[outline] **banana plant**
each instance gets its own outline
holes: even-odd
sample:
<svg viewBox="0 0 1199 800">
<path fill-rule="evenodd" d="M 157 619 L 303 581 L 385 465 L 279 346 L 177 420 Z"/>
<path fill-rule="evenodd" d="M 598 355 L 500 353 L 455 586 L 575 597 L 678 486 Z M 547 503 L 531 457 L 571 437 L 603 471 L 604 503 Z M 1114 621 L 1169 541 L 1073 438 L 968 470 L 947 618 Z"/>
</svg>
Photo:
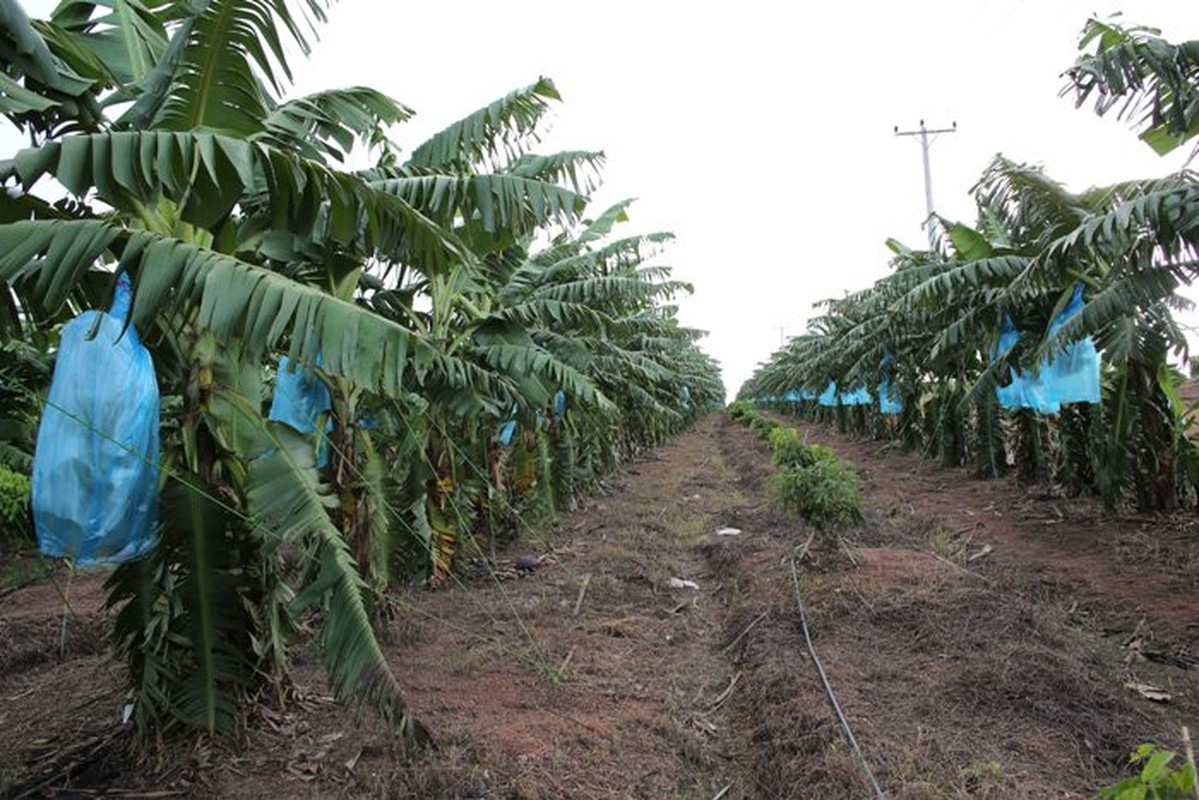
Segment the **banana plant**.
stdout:
<svg viewBox="0 0 1199 800">
<path fill-rule="evenodd" d="M 370 626 L 362 579 L 335 518 L 337 499 L 290 435 L 263 421 L 261 387 L 247 380 L 268 353 L 287 349 L 297 361 L 311 365 L 320 353 L 326 372 L 371 392 L 399 395 L 407 369 L 430 358 L 431 346 L 411 330 L 325 288 L 368 258 L 416 259 L 434 269 L 471 258 L 464 245 L 404 201 L 325 163 L 348 138 L 371 138 L 405 111 L 379 94 L 359 90 L 289 103 L 276 100 L 288 73 L 284 38 L 306 50 L 305 18 L 322 18 L 320 5 L 217 1 L 194 4 L 62 4 L 50 20 L 30 22 L 13 2 L 0 7 L 3 39 L 33 56 L 13 58 L 5 79 L 21 89 L 5 92 L 2 111 L 29 134 L 33 146 L 0 165 L 0 179 L 14 187 L 3 198 L 4 275 L 18 303 L 8 319 L 64 312 L 92 280 L 114 269 L 133 275 L 136 290 L 132 321 L 154 345 L 162 374 L 179 376 L 182 408 L 164 507 L 162 545 L 151 559 L 114 572 L 111 601 L 122 606 L 115 630 L 133 669 L 136 714 L 146 736 L 174 721 L 215 733 L 237 729 L 239 699 L 268 675 L 278 694 L 286 678 L 287 634 L 312 614 L 337 696 L 366 702 L 382 711 L 410 741 L 420 737 Z M 53 204 L 40 198 L 39 188 L 48 176 L 66 187 L 73 199 Z M 281 559 L 293 549 L 304 564 L 290 589 Z M 296 137 L 325 146 L 294 147 Z M 106 111 L 123 104 L 121 116 L 111 120 Z"/>
<path fill-rule="evenodd" d="M 145 736 L 175 725 L 235 734 L 242 724 L 240 698 L 264 689 L 285 698 L 289 643 L 299 630 L 314 627 L 336 695 L 377 708 L 409 742 L 423 740 L 370 626 L 389 581 L 410 575 L 421 558 L 444 581 L 456 550 L 500 493 L 485 468 L 497 448 L 482 419 L 499 421 L 515 404 L 528 431 L 558 391 L 571 398 L 563 419 L 537 437 L 539 485 L 572 491 L 560 472 L 587 464 L 580 445 L 616 440 L 626 451 L 655 441 L 723 398 L 714 363 L 697 350 L 698 333 L 679 326 L 669 299 L 688 288 L 640 260 L 666 236 L 602 242 L 624 208 L 582 219 L 604 155 L 595 151 L 534 154 L 539 124 L 560 95 L 544 77 L 461 119 L 402 156 L 389 131 L 412 110 L 366 86 L 286 99 L 291 52 L 307 53 L 326 6 L 318 0 L 63 1 L 48 20 L 30 20 L 13 0 L 0 0 L 0 111 L 29 137 L 30 146 L 0 162 L 0 328 L 22 334 L 99 304 L 117 271 L 132 276 L 135 292 L 131 320 L 151 348 L 171 410 L 164 460 L 163 546 L 148 560 L 120 567 L 110 582 L 118 642 L 132 668 L 135 716 Z M 283 353 L 330 388 L 329 464 L 318 468 L 311 441 L 262 415 L 271 373 Z M 375 163 L 366 170 L 343 168 L 355 148 L 365 148 Z M 682 384 L 690 386 L 690 411 L 679 411 Z M 54 201 L 50 180 L 66 188 L 69 197 Z M 535 241 L 552 244 L 530 257 Z"/>
<path fill-rule="evenodd" d="M 1163 40 L 1158 29 L 1138 25 L 1126 26 L 1092 17 L 1086 23 L 1078 45 L 1080 52 L 1094 44 L 1094 52 L 1084 52 L 1065 74 L 1068 80 L 1062 94 L 1073 93 L 1078 107 L 1093 98 L 1095 114 L 1102 116 L 1115 108 L 1118 117 L 1127 119 L 1141 130 L 1140 138 L 1161 155 L 1170 152 L 1199 133 L 1199 40 L 1176 44 Z"/>
<path fill-rule="evenodd" d="M 1198 277 L 1199 186 L 1190 172 L 1071 193 L 1038 169 L 998 156 L 987 168 L 973 190 L 979 217 L 974 226 L 939 219 L 932 250 L 918 253 L 892 242 L 894 271 L 867 289 L 827 303 L 806 334 L 783 348 L 741 390 L 744 397 L 770 397 L 794 390 L 818 391 L 830 381 L 849 386 L 873 380 L 884 352 L 904 398 L 904 416 L 921 408 L 925 444 L 949 463 L 961 463 L 971 450 L 981 473 L 998 474 L 1010 453 L 1025 477 L 1043 479 L 1053 472 L 1073 491 L 1097 491 L 1113 506 L 1131 499 L 1140 510 L 1170 510 L 1189 490 L 1180 480 L 1180 465 L 1194 462 L 1170 399 L 1178 379 L 1168 360 L 1185 353 L 1185 339 L 1172 313 L 1190 306 L 1176 291 Z M 1160 39 L 1156 30 L 1089 21 L 1079 47 L 1088 50 L 1068 72 L 1067 90 L 1081 103 L 1094 98 L 1099 115 L 1116 108 L 1142 131 L 1142 137 L 1160 152 L 1167 152 L 1195 135 L 1195 94 L 1199 79 L 1194 41 L 1175 46 Z M 1055 421 L 1023 410 L 1006 422 L 994 414 L 994 391 L 1017 370 L 1031 375 L 1065 347 L 1090 336 L 1103 354 L 1102 408 L 1067 407 Z M 1086 305 L 1062 324 L 1053 323 L 1081 284 L 1086 290 Z M 1010 351 L 999 353 L 996 346 L 1006 323 L 1027 334 Z"/>
</svg>

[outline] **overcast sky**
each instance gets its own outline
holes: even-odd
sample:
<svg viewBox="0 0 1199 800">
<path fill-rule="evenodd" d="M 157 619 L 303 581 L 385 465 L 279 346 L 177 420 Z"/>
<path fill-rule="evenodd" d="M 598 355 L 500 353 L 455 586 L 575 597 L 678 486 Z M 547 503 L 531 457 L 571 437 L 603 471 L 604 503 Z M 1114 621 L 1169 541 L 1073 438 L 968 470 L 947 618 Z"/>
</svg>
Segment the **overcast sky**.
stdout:
<svg viewBox="0 0 1199 800">
<path fill-rule="evenodd" d="M 994 153 L 1045 166 L 1048 174 L 1075 190 L 1123 179 L 1158 176 L 1180 167 L 1185 154 L 1159 159 L 1121 121 L 1099 118 L 1058 95 L 1087 16 L 1124 11 L 1124 21 L 1155 25 L 1172 41 L 1199 38 L 1199 10 L 1183 0 L 1059 0 L 785 3 L 750 0 L 728 3 L 610 0 L 599 5 L 543 0 L 419 2 L 344 0 L 334 5 L 310 60 L 297 66 L 295 94 L 362 83 L 382 90 L 418 111 L 415 119 L 396 128 L 394 137 L 408 150 L 453 120 L 542 75 L 551 77 L 564 95 L 541 151 L 603 149 L 609 160 L 592 212 L 626 197 L 637 197 L 625 233 L 671 230 L 679 238 L 659 260 L 695 286 L 695 295 L 680 302 L 683 323 L 710 331 L 703 346 L 722 363 L 729 396 L 787 336 L 802 332 L 816 300 L 866 286 L 887 272 L 886 237 L 921 245 L 924 196 L 920 146 L 915 138 L 895 138 L 892 128 L 947 127 L 956 120 L 958 133 L 938 137 L 931 150 L 935 209 L 951 218 L 974 221 L 968 192 Z M 50 3 L 26 3 L 31 14 L 43 17 Z"/>
<path fill-rule="evenodd" d="M 672 230 L 679 239 L 660 259 L 697 290 L 680 308 L 684 323 L 710 331 L 704 347 L 721 362 L 730 395 L 780 343 L 780 326 L 788 336 L 802 332 L 814 301 L 867 285 L 887 272 L 887 236 L 915 245 L 923 243 L 924 194 L 920 146 L 915 138 L 896 138 L 892 129 L 958 125 L 958 133 L 938 137 L 931 149 L 935 207 L 942 215 L 973 222 L 969 190 L 995 153 L 1045 166 L 1049 174 L 1073 189 L 1176 170 L 1184 158 L 1159 159 L 1116 119 L 1101 119 L 1058 95 L 1087 16 L 1124 10 L 1125 21 L 1155 25 L 1170 40 L 1199 38 L 1199 12 L 1191 2 L 1034 0 L 800 4 L 745 0 L 735 3 L 676 3 L 622 0 L 590 5 L 533 0 L 396 3 L 345 0 L 334 7 L 312 59 L 297 72 L 297 91 L 362 83 L 378 87 L 417 110 L 417 118 L 396 129 L 396 139 L 411 148 L 437 129 L 542 74 L 554 79 L 564 97 L 542 151 L 603 148 L 609 159 L 595 207 L 637 196 L 628 231 Z"/>
</svg>

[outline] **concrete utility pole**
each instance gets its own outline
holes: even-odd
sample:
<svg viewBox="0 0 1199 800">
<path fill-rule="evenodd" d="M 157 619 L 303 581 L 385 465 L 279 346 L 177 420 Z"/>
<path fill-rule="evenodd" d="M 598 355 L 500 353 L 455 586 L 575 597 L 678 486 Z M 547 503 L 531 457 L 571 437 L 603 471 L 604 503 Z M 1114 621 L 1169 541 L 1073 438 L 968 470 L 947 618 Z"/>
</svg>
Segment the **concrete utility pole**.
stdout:
<svg viewBox="0 0 1199 800">
<path fill-rule="evenodd" d="M 952 127 L 944 129 L 926 129 L 924 120 L 920 119 L 920 129 L 908 131 L 900 131 L 897 125 L 894 129 L 895 136 L 919 136 L 922 148 L 926 205 L 926 214 L 925 223 L 931 217 L 934 211 L 931 182 L 931 175 L 929 151 L 931 145 L 937 135 L 943 133 L 956 133 L 956 121 L 952 123 Z"/>
</svg>

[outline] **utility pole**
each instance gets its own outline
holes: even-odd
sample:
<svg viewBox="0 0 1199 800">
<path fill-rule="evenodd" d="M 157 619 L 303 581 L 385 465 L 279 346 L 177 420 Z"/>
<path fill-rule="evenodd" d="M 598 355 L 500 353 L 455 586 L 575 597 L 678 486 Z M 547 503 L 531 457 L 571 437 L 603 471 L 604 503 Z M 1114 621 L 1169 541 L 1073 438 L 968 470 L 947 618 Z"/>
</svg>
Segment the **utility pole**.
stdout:
<svg viewBox="0 0 1199 800">
<path fill-rule="evenodd" d="M 943 129 L 927 129 L 924 120 L 921 118 L 919 130 L 900 131 L 898 126 L 894 127 L 895 136 L 919 136 L 922 148 L 926 205 L 926 212 L 925 224 L 927 224 L 934 211 L 932 194 L 930 161 L 929 152 L 932 142 L 939 133 L 955 133 L 957 129 L 955 120 L 952 124 L 952 127 Z M 931 238 L 931 226 L 929 230 Z"/>
</svg>

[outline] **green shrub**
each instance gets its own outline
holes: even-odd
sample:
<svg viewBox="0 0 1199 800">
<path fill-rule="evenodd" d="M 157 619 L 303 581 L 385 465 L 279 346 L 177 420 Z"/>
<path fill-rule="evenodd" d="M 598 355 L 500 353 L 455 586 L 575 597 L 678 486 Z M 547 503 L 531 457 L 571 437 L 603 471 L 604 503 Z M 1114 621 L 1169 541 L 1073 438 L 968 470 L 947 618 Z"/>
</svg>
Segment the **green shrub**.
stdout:
<svg viewBox="0 0 1199 800">
<path fill-rule="evenodd" d="M 1174 752 L 1151 744 L 1142 744 L 1131 754 L 1130 764 L 1145 763 L 1138 774 L 1101 789 L 1096 796 L 1096 800 L 1189 800 L 1193 797 L 1196 783 L 1196 770 L 1194 762 L 1184 758 L 1177 769 L 1172 769 L 1170 765 L 1178 755 Z"/>
<path fill-rule="evenodd" d="M 856 471 L 853 466 L 839 458 L 833 449 L 822 445 L 807 445 L 799 464 L 801 466 L 810 466 L 822 462 L 836 463 L 853 473 L 856 481 Z"/>
<path fill-rule="evenodd" d="M 802 441 L 798 429 L 779 426 L 769 434 L 769 441 L 773 449 L 772 459 L 774 464 L 781 467 L 799 466 L 805 464 L 807 445 Z"/>
<path fill-rule="evenodd" d="M 798 515 L 808 524 L 824 532 L 832 533 L 861 521 L 862 496 L 856 471 L 852 466 L 840 460 L 826 448 L 814 446 L 806 448 L 811 462 L 806 465 L 783 467 L 771 478 L 771 490 L 776 500 L 787 513 Z"/>
<path fill-rule="evenodd" d="M 745 422 L 750 418 L 756 416 L 756 412 L 752 404 L 744 400 L 736 400 L 729 408 L 730 417 L 735 421 L 741 422 Z"/>
<path fill-rule="evenodd" d="M 26 546 L 32 542 L 32 524 L 30 508 L 31 483 L 29 477 L 0 465 L 0 543 L 11 546 Z"/>
<path fill-rule="evenodd" d="M 801 440 L 799 430 L 778 426 L 770 433 L 769 440 L 773 448 L 773 464 L 783 468 L 810 466 L 821 461 L 839 462 L 840 460 L 834 451 L 822 445 L 808 445 Z"/>
<path fill-rule="evenodd" d="M 754 416 L 750 421 L 749 426 L 751 431 L 760 439 L 768 439 L 772 431 L 779 427 L 779 423 L 767 418 L 759 416 Z"/>
</svg>

